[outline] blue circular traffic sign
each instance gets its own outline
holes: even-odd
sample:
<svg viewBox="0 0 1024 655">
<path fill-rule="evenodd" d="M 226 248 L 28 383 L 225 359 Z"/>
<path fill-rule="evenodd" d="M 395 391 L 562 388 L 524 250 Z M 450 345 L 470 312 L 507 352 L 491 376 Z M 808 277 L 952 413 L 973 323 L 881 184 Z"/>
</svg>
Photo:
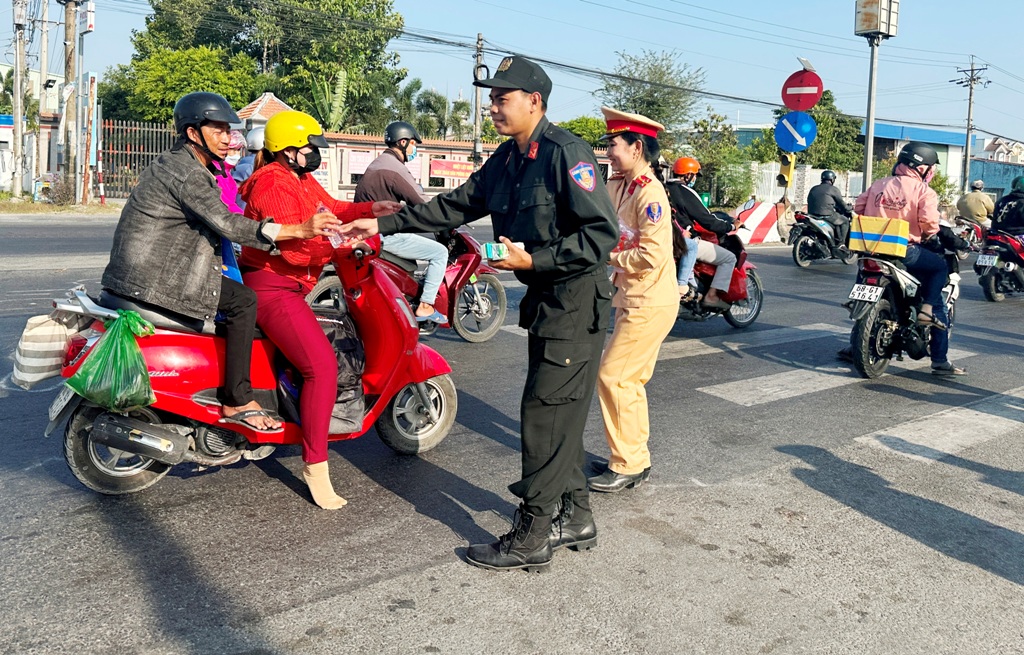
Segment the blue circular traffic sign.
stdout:
<svg viewBox="0 0 1024 655">
<path fill-rule="evenodd" d="M 788 152 L 799 152 L 808 148 L 817 136 L 817 125 L 813 118 L 805 112 L 795 111 L 787 114 L 780 119 L 775 127 L 774 133 L 775 141 L 782 150 Z"/>
</svg>

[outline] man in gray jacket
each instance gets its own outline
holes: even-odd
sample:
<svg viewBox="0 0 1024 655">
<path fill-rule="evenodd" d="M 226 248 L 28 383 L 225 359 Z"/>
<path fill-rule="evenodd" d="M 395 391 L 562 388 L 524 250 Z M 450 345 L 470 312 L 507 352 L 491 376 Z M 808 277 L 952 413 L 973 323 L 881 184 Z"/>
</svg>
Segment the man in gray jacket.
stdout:
<svg viewBox="0 0 1024 655">
<path fill-rule="evenodd" d="M 259 432 L 280 432 L 281 423 L 266 413 L 255 400 L 250 381 L 250 359 L 255 327 L 256 299 L 254 291 L 222 275 L 221 237 L 248 246 L 273 251 L 277 241 L 326 235 L 341 225 L 332 214 L 321 213 L 299 225 L 278 225 L 270 219 L 258 223 L 230 211 L 222 201 L 212 162 L 224 160 L 230 139 L 230 124 L 241 122 L 227 101 L 217 94 L 198 92 L 181 97 L 174 107 L 174 124 L 179 140 L 145 169 L 122 212 L 115 232 L 110 260 L 102 276 L 102 286 L 108 291 L 163 313 L 183 317 L 186 323 L 212 321 L 219 311 L 224 317 L 225 339 L 225 384 L 221 391 L 223 421 L 238 423 Z"/>
</svg>

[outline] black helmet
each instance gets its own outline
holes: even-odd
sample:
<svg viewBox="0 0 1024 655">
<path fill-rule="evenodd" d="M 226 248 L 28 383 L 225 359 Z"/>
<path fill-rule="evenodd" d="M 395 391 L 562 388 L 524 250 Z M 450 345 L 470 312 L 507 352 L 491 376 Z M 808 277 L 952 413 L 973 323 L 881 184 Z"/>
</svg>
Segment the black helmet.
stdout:
<svg viewBox="0 0 1024 655">
<path fill-rule="evenodd" d="M 402 121 L 396 121 L 389 124 L 386 128 L 384 134 L 384 140 L 386 145 L 393 145 L 404 139 L 408 139 L 420 143 L 423 141 L 416 129 L 410 123 Z"/>
<path fill-rule="evenodd" d="M 938 162 L 938 155 L 935 149 L 926 143 L 914 141 L 907 144 L 900 151 L 897 158 L 897 163 L 909 164 L 912 168 L 923 165 L 930 166 L 935 166 Z"/>
<path fill-rule="evenodd" d="M 822 172 L 820 179 L 822 183 L 829 183 L 834 184 L 837 178 L 837 176 L 835 172 L 831 170 L 826 170 Z"/>
<path fill-rule="evenodd" d="M 209 121 L 218 121 L 233 124 L 238 124 L 242 122 L 227 100 L 218 94 L 206 92 L 194 92 L 181 97 L 174 106 L 173 114 L 174 128 L 177 135 L 184 135 L 186 128 L 190 126 L 198 127 Z"/>
</svg>

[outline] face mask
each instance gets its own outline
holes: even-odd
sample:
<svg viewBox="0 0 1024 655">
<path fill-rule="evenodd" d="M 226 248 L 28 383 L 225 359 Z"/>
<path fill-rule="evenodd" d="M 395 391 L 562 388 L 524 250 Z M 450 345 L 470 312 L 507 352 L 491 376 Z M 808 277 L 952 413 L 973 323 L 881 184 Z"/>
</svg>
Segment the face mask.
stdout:
<svg viewBox="0 0 1024 655">
<path fill-rule="evenodd" d="M 928 171 L 924 176 L 923 179 L 926 184 L 930 184 L 936 172 L 936 166 L 931 166 Z"/>
<path fill-rule="evenodd" d="M 692 188 L 694 185 L 696 178 L 694 177 L 690 177 L 684 181 L 684 184 L 688 187 Z"/>
<path fill-rule="evenodd" d="M 240 155 L 228 155 L 224 161 L 229 165 L 234 166 L 238 163 L 240 159 Z"/>
<path fill-rule="evenodd" d="M 409 162 L 413 161 L 417 155 L 417 149 L 414 143 L 406 153 L 406 161 Z"/>
<path fill-rule="evenodd" d="M 304 155 L 306 162 L 306 166 L 299 166 L 294 159 L 289 161 L 289 165 L 294 171 L 300 175 L 312 172 L 320 168 L 321 162 L 321 156 L 318 148 L 312 145 L 312 152 Z"/>
</svg>

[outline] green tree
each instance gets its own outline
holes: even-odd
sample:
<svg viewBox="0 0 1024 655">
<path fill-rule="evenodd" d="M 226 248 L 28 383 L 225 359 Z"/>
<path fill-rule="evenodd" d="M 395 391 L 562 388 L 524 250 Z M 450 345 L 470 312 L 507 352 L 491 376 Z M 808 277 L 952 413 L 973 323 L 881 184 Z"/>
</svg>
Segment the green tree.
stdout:
<svg viewBox="0 0 1024 655">
<path fill-rule="evenodd" d="M 695 121 L 688 140 L 692 155 L 700 162 L 702 175 L 698 177 L 694 187 L 699 192 L 707 192 L 711 194 L 712 204 L 716 206 L 731 206 L 748 197 L 753 190 L 753 174 L 744 151 L 738 145 L 737 138 L 733 129 L 724 115 L 718 114 L 708 107 L 706 116 Z"/>
<path fill-rule="evenodd" d="M 601 145 L 600 139 L 606 133 L 606 123 L 601 119 L 588 116 L 579 116 L 579 117 L 557 124 L 564 129 L 574 134 L 592 146 L 596 146 Z"/>
<path fill-rule="evenodd" d="M 138 119 L 129 106 L 129 100 L 130 70 L 128 66 L 123 64 L 110 67 L 104 72 L 102 80 L 97 84 L 97 95 L 99 103 L 103 106 L 104 120 L 134 120 Z"/>
<path fill-rule="evenodd" d="M 222 94 L 234 107 L 241 107 L 249 102 L 253 93 L 253 83 L 257 75 L 256 61 L 244 54 L 229 55 L 226 50 L 202 46 L 184 50 L 155 50 L 144 60 L 135 62 L 129 84 L 128 106 L 141 120 L 154 121 L 170 121 L 175 102 L 184 94 L 195 91 L 210 91 Z"/>
<path fill-rule="evenodd" d="M 13 113 L 14 85 L 14 71 L 12 67 L 5 74 L 2 81 L 2 90 L 0 90 L 0 113 L 9 114 Z M 36 131 L 38 127 L 39 100 L 26 91 L 23 95 L 22 104 L 23 113 L 26 120 L 26 127 L 28 131 Z"/>
<path fill-rule="evenodd" d="M 416 99 L 415 108 L 420 113 L 423 129 L 420 134 L 426 137 L 431 136 L 442 139 L 450 137 L 463 140 L 472 129 L 466 124 L 471 114 L 471 106 L 468 100 L 458 99 L 451 101 L 443 94 L 432 89 L 420 92 Z"/>
<path fill-rule="evenodd" d="M 680 62 L 680 53 L 643 51 L 638 56 L 618 51 L 619 61 L 612 73 L 615 77 L 606 77 L 597 92 L 598 98 L 606 105 L 619 110 L 641 114 L 664 125 L 667 131 L 660 138 L 663 146 L 670 149 L 681 137 L 680 132 L 690 121 L 699 91 L 703 87 L 705 75 L 702 69 L 693 69 L 687 64 Z"/>
<path fill-rule="evenodd" d="M 318 80 L 311 85 L 312 104 L 314 109 L 313 115 L 327 132 L 340 132 L 345 127 L 350 107 L 346 104 L 347 80 L 347 72 L 339 71 L 332 84 L 331 80 Z"/>
<path fill-rule="evenodd" d="M 753 161 L 763 163 L 771 162 L 777 160 L 781 152 L 774 139 L 774 132 L 773 128 L 764 128 L 760 136 L 756 137 L 748 146 L 743 149 L 746 156 Z"/>
</svg>

